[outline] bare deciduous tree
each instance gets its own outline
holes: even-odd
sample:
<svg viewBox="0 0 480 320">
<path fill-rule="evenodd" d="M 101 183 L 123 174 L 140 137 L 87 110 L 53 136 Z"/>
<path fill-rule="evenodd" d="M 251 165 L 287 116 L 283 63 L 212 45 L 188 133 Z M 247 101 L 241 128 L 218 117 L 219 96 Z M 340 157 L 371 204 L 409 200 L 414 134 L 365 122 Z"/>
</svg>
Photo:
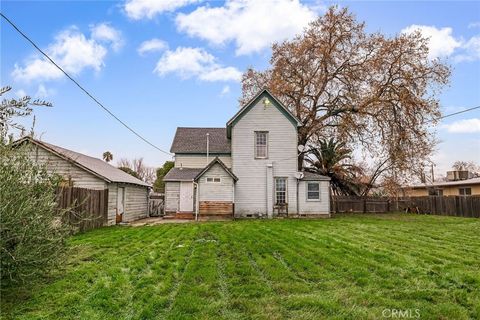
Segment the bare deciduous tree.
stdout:
<svg viewBox="0 0 480 320">
<path fill-rule="evenodd" d="M 302 121 L 303 127 L 299 128 L 298 144 L 308 146 L 312 139 L 333 137 L 340 141 L 345 141 L 351 148 L 361 148 L 373 161 L 375 168 L 374 180 L 378 179 L 384 172 L 393 171 L 400 173 L 414 170 L 419 171 L 428 159 L 435 144 L 435 135 L 429 130 L 439 116 L 438 92 L 449 81 L 450 68 L 438 60 L 429 60 L 428 55 L 428 40 L 418 32 L 409 35 L 401 34 L 394 37 L 387 37 L 379 33 L 367 34 L 362 24 L 346 9 L 331 7 L 325 15 L 312 22 L 303 32 L 292 40 L 274 44 L 272 48 L 271 67 L 264 71 L 247 70 L 242 79 L 242 103 L 249 101 L 260 89 L 268 88 Z M 299 167 L 303 167 L 305 154 L 299 154 Z"/>
<path fill-rule="evenodd" d="M 142 180 L 148 183 L 153 184 L 156 178 L 156 173 L 154 168 L 146 166 L 144 162 L 143 158 L 136 158 L 131 161 L 125 158 L 121 158 L 117 163 L 117 167 L 122 168 L 127 168 L 135 172 L 138 177 Z"/>
</svg>

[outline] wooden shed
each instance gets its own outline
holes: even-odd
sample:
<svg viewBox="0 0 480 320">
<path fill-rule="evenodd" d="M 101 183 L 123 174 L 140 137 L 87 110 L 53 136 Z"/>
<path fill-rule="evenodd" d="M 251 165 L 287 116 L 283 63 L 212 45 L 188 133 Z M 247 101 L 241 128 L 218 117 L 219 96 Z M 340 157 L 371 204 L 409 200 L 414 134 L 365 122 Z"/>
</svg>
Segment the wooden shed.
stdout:
<svg viewBox="0 0 480 320">
<path fill-rule="evenodd" d="M 25 137 L 15 142 L 16 146 L 25 146 L 29 156 L 35 163 L 46 165 L 48 171 L 60 175 L 63 179 L 63 185 L 68 186 L 100 190 L 108 189 L 108 225 L 136 220 L 148 216 L 148 197 L 151 186 L 147 183 L 132 176 L 100 159 L 92 157 L 29 137 Z"/>
</svg>

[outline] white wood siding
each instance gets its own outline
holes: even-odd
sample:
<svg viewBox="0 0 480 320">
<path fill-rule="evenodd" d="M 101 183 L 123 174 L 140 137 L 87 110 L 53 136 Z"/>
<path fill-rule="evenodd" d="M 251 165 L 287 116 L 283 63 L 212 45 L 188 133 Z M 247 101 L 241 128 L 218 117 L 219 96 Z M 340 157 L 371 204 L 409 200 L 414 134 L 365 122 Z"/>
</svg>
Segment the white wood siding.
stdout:
<svg viewBox="0 0 480 320">
<path fill-rule="evenodd" d="M 179 210 L 179 206 L 180 186 L 180 182 L 165 182 L 165 211 L 175 212 Z"/>
<path fill-rule="evenodd" d="M 330 214 L 329 184 L 329 181 L 318 181 L 320 184 L 320 201 L 307 201 L 307 182 L 317 182 L 315 181 L 300 181 L 299 186 L 299 213 L 304 214 Z"/>
<path fill-rule="evenodd" d="M 198 187 L 199 201 L 224 201 L 233 202 L 234 181 L 230 175 L 217 163 L 210 168 L 200 179 L 198 183 Z M 207 177 L 219 177 L 222 181 L 219 183 L 207 183 L 206 181 Z"/>
<path fill-rule="evenodd" d="M 259 103 L 251 108 L 232 128 L 232 168 L 234 173 L 239 179 L 235 186 L 235 216 L 243 216 L 247 214 L 261 213 L 265 214 L 267 210 L 267 205 L 272 206 L 274 199 L 273 189 L 268 191 L 271 195 L 267 200 L 267 164 L 273 164 L 272 177 L 287 177 L 289 213 L 296 213 L 296 184 L 295 173 L 297 169 L 297 129 L 282 112 L 273 105 L 264 108 L 261 98 Z M 254 131 L 268 131 L 268 159 L 254 159 Z M 273 188 L 273 181 L 268 181 L 268 188 Z"/>
<path fill-rule="evenodd" d="M 118 185 L 124 187 L 125 187 L 125 214 L 122 221 L 126 222 L 136 220 L 147 217 L 148 215 L 148 189 L 145 187 L 130 185 Z"/>
<path fill-rule="evenodd" d="M 209 159 L 207 164 L 206 155 L 195 155 L 179 154 L 175 154 L 175 167 L 196 168 L 203 168 L 207 166 L 217 155 L 213 154 L 209 155 Z M 232 162 L 230 155 L 218 155 L 219 159 L 229 168 L 231 168 Z"/>
<path fill-rule="evenodd" d="M 48 172 L 59 174 L 67 181 L 71 179 L 74 187 L 87 188 L 91 189 L 102 190 L 107 187 L 106 182 L 102 179 L 82 169 L 68 161 L 43 148 L 36 145 L 30 144 L 28 151 L 28 155 L 31 160 L 41 165 L 46 165 Z"/>
</svg>

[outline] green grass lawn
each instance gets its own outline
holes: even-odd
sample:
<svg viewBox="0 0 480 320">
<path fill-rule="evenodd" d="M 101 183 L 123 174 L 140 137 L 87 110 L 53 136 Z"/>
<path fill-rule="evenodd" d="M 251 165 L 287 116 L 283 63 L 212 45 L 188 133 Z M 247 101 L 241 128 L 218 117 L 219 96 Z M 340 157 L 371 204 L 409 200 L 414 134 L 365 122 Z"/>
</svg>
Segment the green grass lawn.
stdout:
<svg viewBox="0 0 480 320">
<path fill-rule="evenodd" d="M 218 319 L 323 319 L 381 319 L 385 309 L 407 310 L 413 318 L 417 309 L 421 319 L 463 319 L 480 318 L 480 220 L 453 217 L 402 215 L 391 214 L 346 216 L 321 220 L 264 220 L 190 224 L 171 224 L 141 227 L 109 227 L 75 236 L 70 240 L 70 255 L 63 273 L 54 275 L 48 281 L 5 293 L 2 298 L 2 317 L 24 319 Z"/>
</svg>

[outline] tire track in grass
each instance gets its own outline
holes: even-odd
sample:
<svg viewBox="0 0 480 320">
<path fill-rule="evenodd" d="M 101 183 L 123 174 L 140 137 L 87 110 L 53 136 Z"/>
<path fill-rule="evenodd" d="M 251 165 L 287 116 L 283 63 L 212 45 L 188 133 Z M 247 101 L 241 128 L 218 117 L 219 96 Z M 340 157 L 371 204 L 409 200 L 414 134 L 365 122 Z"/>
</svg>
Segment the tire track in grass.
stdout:
<svg viewBox="0 0 480 320">
<path fill-rule="evenodd" d="M 441 287 L 440 289 L 436 287 L 432 288 L 436 291 L 434 292 L 438 292 L 436 293 L 441 296 L 443 295 L 444 296 L 448 295 L 448 293 L 445 289 L 444 291 Z M 426 290 L 424 289 L 423 289 L 424 291 Z M 388 293 L 387 291 L 386 293 Z"/>
<path fill-rule="evenodd" d="M 159 248 L 166 248 L 168 243 L 163 244 L 159 238 L 157 238 L 159 229 L 155 228 L 156 229 L 136 230 L 143 241 L 137 242 L 130 246 L 130 250 L 128 250 L 124 253 L 114 255 L 112 260 L 106 262 L 117 267 L 114 270 L 106 269 L 101 274 L 112 277 L 116 280 L 112 294 L 115 298 L 114 301 L 125 318 L 132 318 L 137 312 L 138 305 L 142 305 L 138 300 L 136 296 L 137 283 L 140 282 L 145 271 L 150 266 L 144 256 L 150 253 L 149 249 L 154 247 Z M 167 228 L 160 233 L 163 237 L 174 235 L 175 236 L 181 234 L 182 230 L 171 228 Z M 92 299 L 92 303 L 85 304 L 92 306 L 99 305 L 94 301 L 97 299 Z M 91 289 L 93 293 L 100 291 L 94 285 Z M 143 244 L 150 243 L 147 245 Z"/>
<path fill-rule="evenodd" d="M 259 270 L 255 268 L 256 262 L 252 261 L 250 254 L 249 243 L 255 242 L 258 236 L 252 228 L 251 223 L 257 223 L 251 221 L 246 229 L 244 222 L 240 221 L 229 226 L 233 229 L 223 233 L 219 241 L 229 244 L 224 248 L 225 274 L 227 278 L 226 284 L 229 289 L 231 299 L 228 310 L 229 314 L 233 315 L 237 318 L 256 318 L 277 319 L 281 318 L 280 306 L 275 302 L 274 293 Z"/>
<path fill-rule="evenodd" d="M 169 315 L 173 308 L 180 288 L 185 276 L 185 273 L 187 269 L 195 250 L 195 246 L 192 239 L 186 243 L 188 244 L 188 249 L 185 257 L 182 261 L 178 275 L 174 278 L 172 286 L 169 294 L 167 299 L 165 308 L 159 314 L 156 318 L 161 319 L 169 318 Z M 195 227 L 194 230 L 196 232 L 190 234 L 193 238 L 198 231 L 198 225 L 192 225 L 189 227 Z"/>
</svg>

